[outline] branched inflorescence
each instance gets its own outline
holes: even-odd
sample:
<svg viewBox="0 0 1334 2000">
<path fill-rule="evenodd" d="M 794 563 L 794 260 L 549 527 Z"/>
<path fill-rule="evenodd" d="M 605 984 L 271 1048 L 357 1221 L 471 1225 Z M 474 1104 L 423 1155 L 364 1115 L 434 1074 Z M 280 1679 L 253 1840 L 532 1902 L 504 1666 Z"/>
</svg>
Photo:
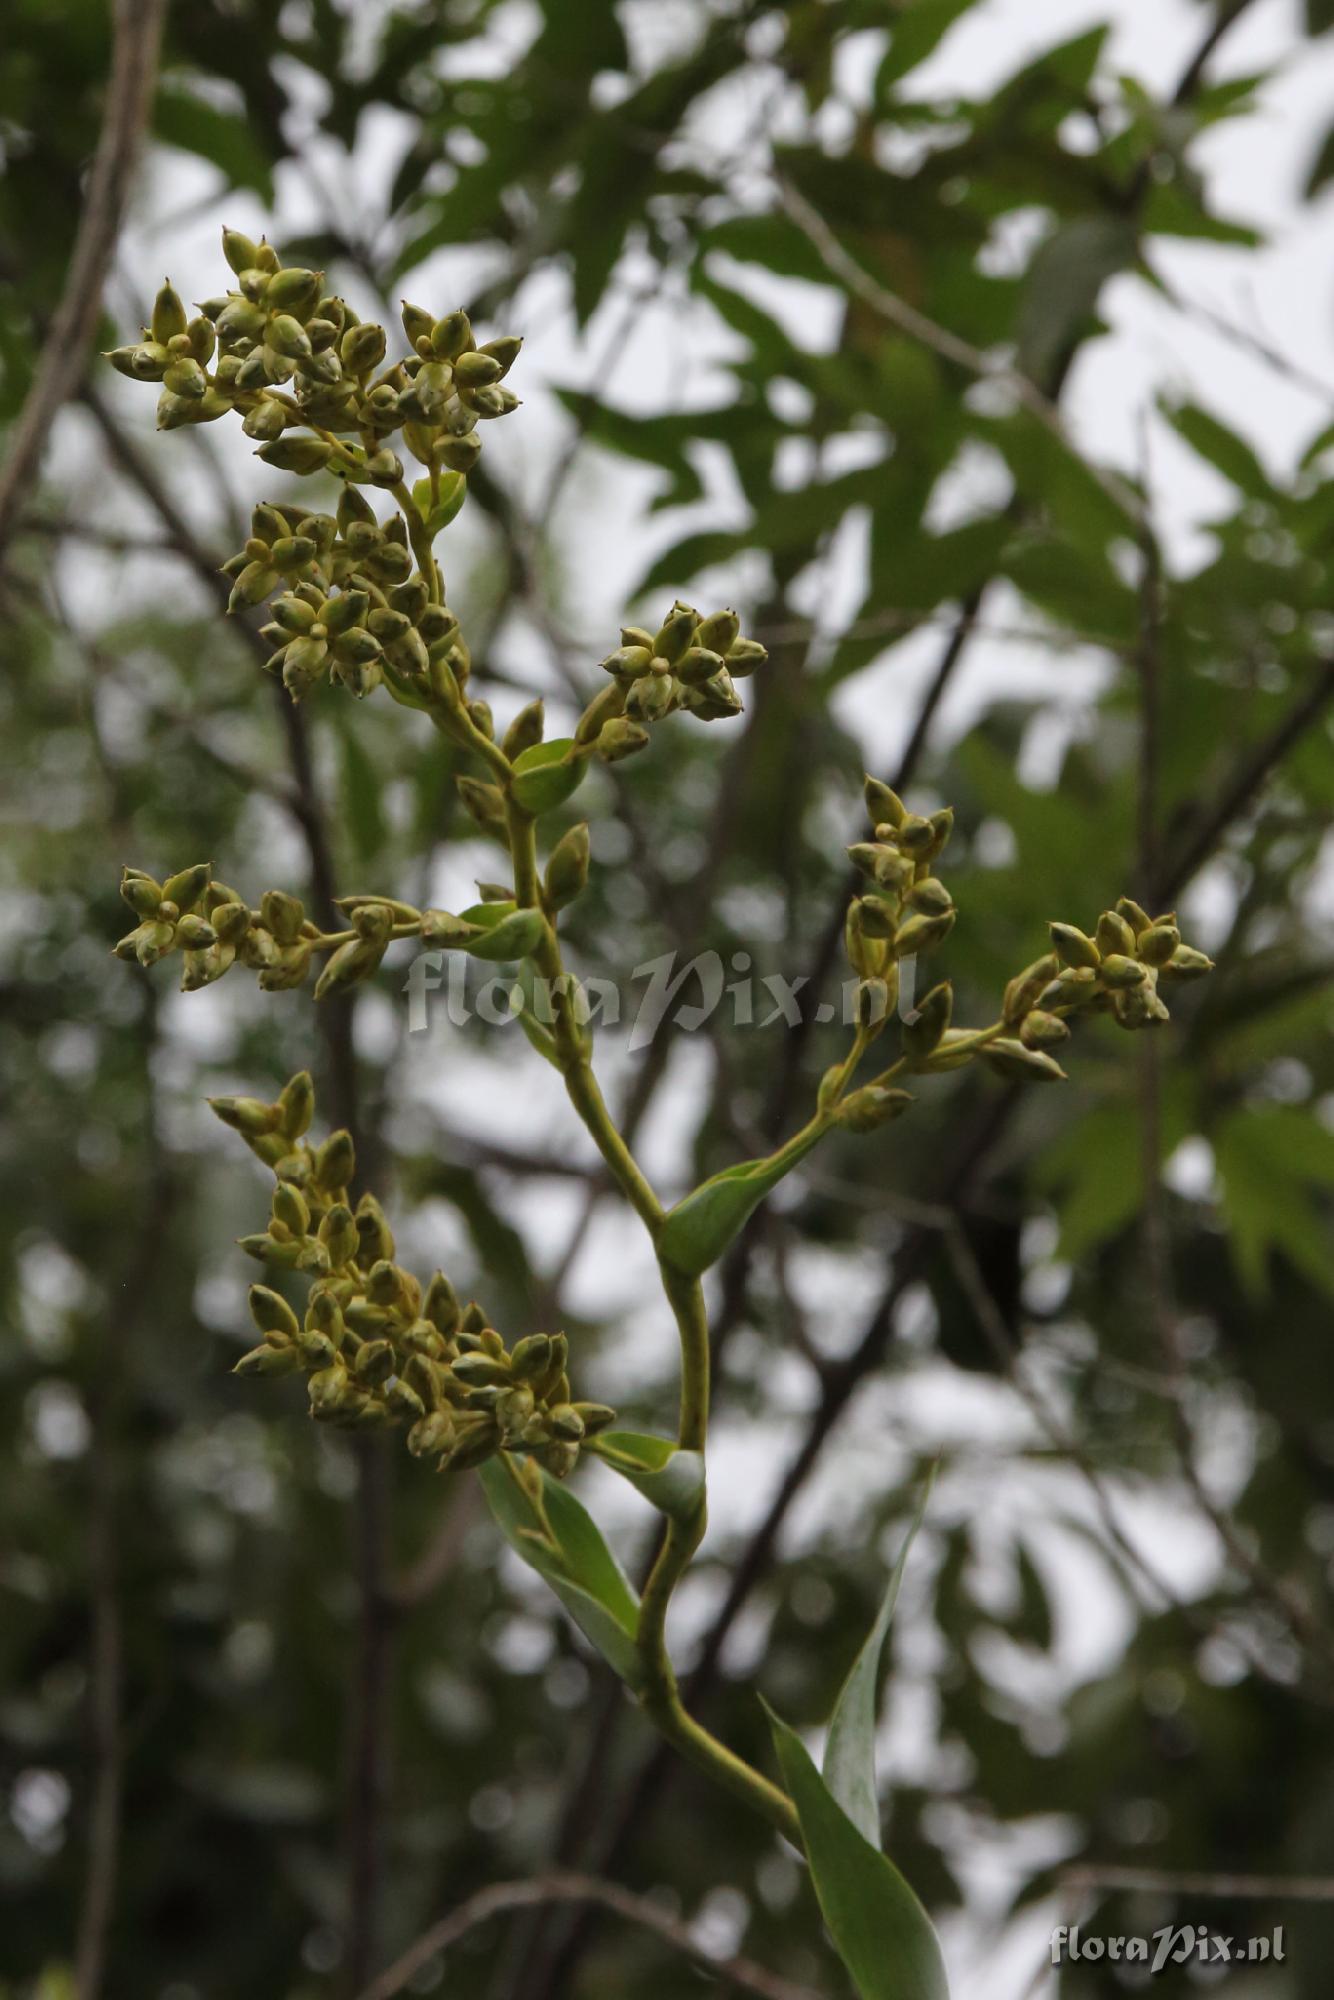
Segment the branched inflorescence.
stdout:
<svg viewBox="0 0 1334 2000">
<path fill-rule="evenodd" d="M 272 1105 L 241 1097 L 213 1103 L 275 1177 L 270 1224 L 243 1245 L 274 1271 L 310 1282 L 303 1316 L 272 1286 L 251 1287 L 250 1307 L 262 1338 L 237 1364 L 242 1375 L 307 1375 L 312 1416 L 340 1426 L 404 1425 L 410 1450 L 454 1469 L 480 1465 L 489 1503 L 516 1550 L 542 1573 L 674 1744 L 793 1839 L 802 1832 L 797 1804 L 685 1712 L 667 1644 L 667 1609 L 705 1531 L 710 1342 L 702 1280 L 765 1195 L 830 1132 L 870 1133 L 912 1108 L 904 1080 L 982 1062 L 1009 1078 L 1057 1082 L 1065 1075 L 1054 1054 L 1076 1017 L 1103 1014 L 1130 1030 L 1167 1020 L 1161 986 L 1208 972 L 1210 960 L 1181 941 L 1174 914 L 1154 917 L 1125 897 L 1088 934 L 1063 920 L 1050 925 L 1050 949 L 1007 983 L 997 1019 L 978 1029 L 956 1027 L 948 980 L 915 998 L 905 970 L 945 943 L 957 914 L 937 867 L 953 830 L 950 810 L 918 815 L 878 779 L 865 781 L 870 835 L 847 850 L 861 878 L 844 925 L 853 1001 L 851 1048 L 822 1078 L 810 1120 L 770 1156 L 726 1167 L 666 1209 L 609 1113 L 593 1070 L 586 1012 L 562 956 L 559 919 L 589 878 L 589 827 L 570 825 L 540 858 L 542 819 L 572 796 L 594 758 L 611 764 L 647 747 L 652 730 L 675 712 L 714 722 L 740 713 L 738 686 L 767 656 L 730 609 L 704 614 L 678 600 L 656 629 L 629 625 L 602 664 L 606 678 L 564 738 L 547 739 L 542 702 L 529 702 L 497 737 L 490 706 L 471 689 L 472 658 L 446 596 L 433 542 L 461 505 L 481 448 L 477 425 L 517 407 L 504 381 L 520 349 L 509 336 L 477 346 L 466 314 L 403 309 L 409 356 L 386 365 L 387 334 L 323 291 L 321 274 L 283 266 L 269 245 L 223 233 L 236 288 L 190 317 L 169 285 L 159 295 L 144 340 L 111 356 L 123 374 L 162 383 L 158 421 L 167 430 L 237 411 L 270 466 L 342 482 L 331 511 L 278 498 L 257 504 L 245 546 L 226 563 L 233 612 L 269 605 L 267 665 L 295 702 L 334 682 L 360 699 L 379 689 L 426 716 L 461 754 L 457 793 L 478 828 L 505 850 L 513 883 L 483 884 L 480 902 L 462 911 L 422 910 L 382 893 L 340 899 L 344 928 L 324 930 L 294 894 L 272 887 L 253 906 L 200 862 L 161 879 L 127 868 L 121 888 L 137 922 L 114 949 L 145 968 L 179 950 L 186 991 L 244 967 L 269 991 L 301 987 L 318 963 L 315 999 L 372 977 L 394 940 L 413 940 L 511 967 L 519 1018 L 533 1045 L 556 1069 L 611 1178 L 648 1231 L 681 1344 L 681 1396 L 674 1440 L 611 1430 L 609 1408 L 572 1399 L 564 1334 L 533 1333 L 510 1344 L 437 1273 L 425 1287 L 396 1261 L 393 1234 L 372 1194 L 353 1202 L 354 1145 L 346 1131 L 311 1146 L 312 1083 L 302 1072 Z M 574 1498 L 545 1483 L 568 1475 L 586 1446 L 634 1482 L 665 1517 L 658 1557 L 637 1599 Z M 860 1077 L 862 1060 L 898 1018 L 898 1053 L 877 1075 Z M 425 470 L 409 490 L 399 447 Z M 380 489 L 396 510 L 383 521 L 367 496 Z"/>
<path fill-rule="evenodd" d="M 275 1103 L 234 1097 L 209 1100 L 215 1113 L 275 1175 L 268 1229 L 242 1239 L 242 1248 L 261 1261 L 311 1280 L 303 1322 L 281 1294 L 259 1283 L 249 1288 L 250 1311 L 263 1340 L 235 1364 L 238 1375 L 307 1374 L 311 1417 L 349 1429 L 406 1423 L 408 1450 L 452 1470 L 476 1466 L 500 1451 L 523 1452 L 563 1479 L 578 1461 L 580 1445 L 615 1421 L 607 1406 L 571 1400 L 566 1336 L 536 1333 L 507 1346 L 475 1300 L 462 1307 L 449 1279 L 438 1270 L 426 1286 L 395 1261 L 395 1239 L 379 1202 L 368 1192 L 349 1205 L 356 1158 L 350 1133 L 340 1129 L 316 1147 L 305 1140 L 314 1109 L 314 1089 L 308 1072 L 292 1077 Z"/>
</svg>

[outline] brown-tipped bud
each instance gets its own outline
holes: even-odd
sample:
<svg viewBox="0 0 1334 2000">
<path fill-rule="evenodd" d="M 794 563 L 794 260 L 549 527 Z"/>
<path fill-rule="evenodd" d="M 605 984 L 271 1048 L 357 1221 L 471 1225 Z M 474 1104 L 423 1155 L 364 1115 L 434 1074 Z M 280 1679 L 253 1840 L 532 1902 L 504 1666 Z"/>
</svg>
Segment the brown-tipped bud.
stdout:
<svg viewBox="0 0 1334 2000">
<path fill-rule="evenodd" d="M 1101 955 L 1094 941 L 1075 926 L 1060 922 L 1051 922 L 1048 927 L 1053 947 L 1062 964 L 1070 968 L 1083 968 L 1096 969 L 1100 963 Z"/>
<path fill-rule="evenodd" d="M 1175 924 L 1157 920 L 1137 937 L 1137 947 L 1139 958 L 1147 965 L 1158 967 L 1167 964 L 1174 956 L 1180 945 L 1180 934 Z"/>
<path fill-rule="evenodd" d="M 945 981 L 932 988 L 904 1022 L 902 1030 L 902 1049 L 905 1057 L 912 1066 L 930 1056 L 951 1024 L 953 996 L 951 983 Z"/>
<path fill-rule="evenodd" d="M 167 280 L 155 296 L 151 318 L 151 339 L 159 345 L 164 347 L 176 336 L 186 334 L 189 321 L 185 307 L 179 295 Z"/>
<path fill-rule="evenodd" d="M 1031 1050 L 1041 1050 L 1055 1047 L 1070 1037 L 1070 1030 L 1067 1023 L 1059 1016 L 1039 1010 L 1032 1010 L 1025 1016 L 1020 1029 L 1019 1038 L 1025 1047 Z"/>
<path fill-rule="evenodd" d="M 873 826 L 887 825 L 896 830 L 901 827 L 907 815 L 903 802 L 890 786 L 868 775 L 864 779 L 864 795 L 868 816 Z"/>
<path fill-rule="evenodd" d="M 544 879 L 545 896 L 552 909 L 559 910 L 567 906 L 581 893 L 587 882 L 590 864 L 590 847 L 589 830 L 586 823 L 579 823 L 566 832 L 553 850 L 548 862 Z"/>
</svg>

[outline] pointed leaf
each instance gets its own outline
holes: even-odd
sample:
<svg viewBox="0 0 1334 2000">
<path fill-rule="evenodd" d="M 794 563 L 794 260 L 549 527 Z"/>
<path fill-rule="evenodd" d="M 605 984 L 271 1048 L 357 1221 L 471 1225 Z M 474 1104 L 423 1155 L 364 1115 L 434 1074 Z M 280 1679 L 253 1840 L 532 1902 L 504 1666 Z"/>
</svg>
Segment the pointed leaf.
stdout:
<svg viewBox="0 0 1334 2000">
<path fill-rule="evenodd" d="M 494 1517 L 514 1550 L 545 1579 L 592 1645 L 630 1686 L 638 1685 L 640 1665 L 635 1643 L 639 1616 L 638 1599 L 591 1516 L 578 1500 L 547 1474 L 530 1464 L 518 1477 L 508 1463 L 497 1457 L 482 1465 L 479 1476 Z"/>
<path fill-rule="evenodd" d="M 682 1449 L 668 1439 L 614 1429 L 600 1434 L 584 1446 L 623 1476 L 653 1505 L 672 1518 L 687 1520 L 696 1515 L 705 1493 L 705 1468 L 702 1453 Z"/>
<path fill-rule="evenodd" d="M 770 1710 L 769 1720 L 784 1780 L 797 1810 L 815 1889 L 828 1930 L 862 2000 L 948 2000 L 948 1986 L 942 1953 L 932 1923 L 912 1889 L 891 1862 L 861 1834 L 830 1791 L 797 1735 Z"/>
<path fill-rule="evenodd" d="M 582 781 L 587 760 L 565 761 L 573 745 L 573 739 L 554 739 L 533 746 L 521 753 L 515 763 L 516 776 L 512 788 L 514 798 L 529 814 L 540 815 L 562 803 Z"/>
<path fill-rule="evenodd" d="M 821 1136 L 818 1132 L 799 1143 L 793 1142 L 773 1156 L 736 1164 L 711 1177 L 678 1202 L 666 1216 L 658 1241 L 659 1258 L 687 1275 L 698 1276 L 717 1260 L 767 1193 L 778 1184 Z"/>
<path fill-rule="evenodd" d="M 823 1774 L 830 1791 L 865 1838 L 878 1848 L 880 1841 L 880 1820 L 875 1765 L 875 1744 L 879 1669 L 909 1551 L 924 1517 L 935 1476 L 934 1466 L 926 1481 L 872 1627 L 839 1694 L 830 1723 L 823 1763 Z"/>
</svg>

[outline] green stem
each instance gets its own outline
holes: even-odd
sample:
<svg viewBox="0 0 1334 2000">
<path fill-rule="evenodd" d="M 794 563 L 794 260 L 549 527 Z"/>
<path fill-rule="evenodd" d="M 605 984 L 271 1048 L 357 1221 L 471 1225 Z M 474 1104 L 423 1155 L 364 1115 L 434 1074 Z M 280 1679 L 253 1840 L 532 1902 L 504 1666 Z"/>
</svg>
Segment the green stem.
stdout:
<svg viewBox="0 0 1334 2000">
<path fill-rule="evenodd" d="M 420 571 L 428 586 L 431 601 L 438 604 L 443 602 L 443 593 L 438 566 L 434 557 L 432 539 L 406 483 L 400 480 L 391 489 L 393 496 L 403 511 L 410 543 Z"/>
</svg>

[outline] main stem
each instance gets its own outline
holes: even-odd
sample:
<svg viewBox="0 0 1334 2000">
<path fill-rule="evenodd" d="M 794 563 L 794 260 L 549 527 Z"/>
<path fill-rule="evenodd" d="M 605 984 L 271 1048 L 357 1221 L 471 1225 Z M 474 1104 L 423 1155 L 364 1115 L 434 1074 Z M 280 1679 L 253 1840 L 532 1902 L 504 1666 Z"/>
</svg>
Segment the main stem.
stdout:
<svg viewBox="0 0 1334 2000">
<path fill-rule="evenodd" d="M 801 1842 L 796 1810 L 785 1794 L 690 1716 L 683 1705 L 666 1641 L 666 1617 L 673 1593 L 704 1535 L 708 1509 L 703 1494 L 689 1518 L 668 1520 L 660 1548 L 642 1595 L 637 1641 L 643 1673 L 640 1702 L 660 1732 L 703 1771 L 759 1811 L 793 1842 Z M 664 1217 L 662 1206 L 613 1121 L 591 1066 L 555 929 L 545 908 L 538 871 L 534 819 L 506 792 L 506 814 L 518 905 L 543 910 L 549 921 L 534 959 L 553 996 L 553 1038 L 568 1094 L 608 1168 L 656 1244 Z M 710 1355 L 707 1313 L 700 1283 L 659 1262 L 664 1290 L 677 1323 L 682 1353 L 678 1447 L 703 1454 L 709 1415 Z"/>
</svg>

